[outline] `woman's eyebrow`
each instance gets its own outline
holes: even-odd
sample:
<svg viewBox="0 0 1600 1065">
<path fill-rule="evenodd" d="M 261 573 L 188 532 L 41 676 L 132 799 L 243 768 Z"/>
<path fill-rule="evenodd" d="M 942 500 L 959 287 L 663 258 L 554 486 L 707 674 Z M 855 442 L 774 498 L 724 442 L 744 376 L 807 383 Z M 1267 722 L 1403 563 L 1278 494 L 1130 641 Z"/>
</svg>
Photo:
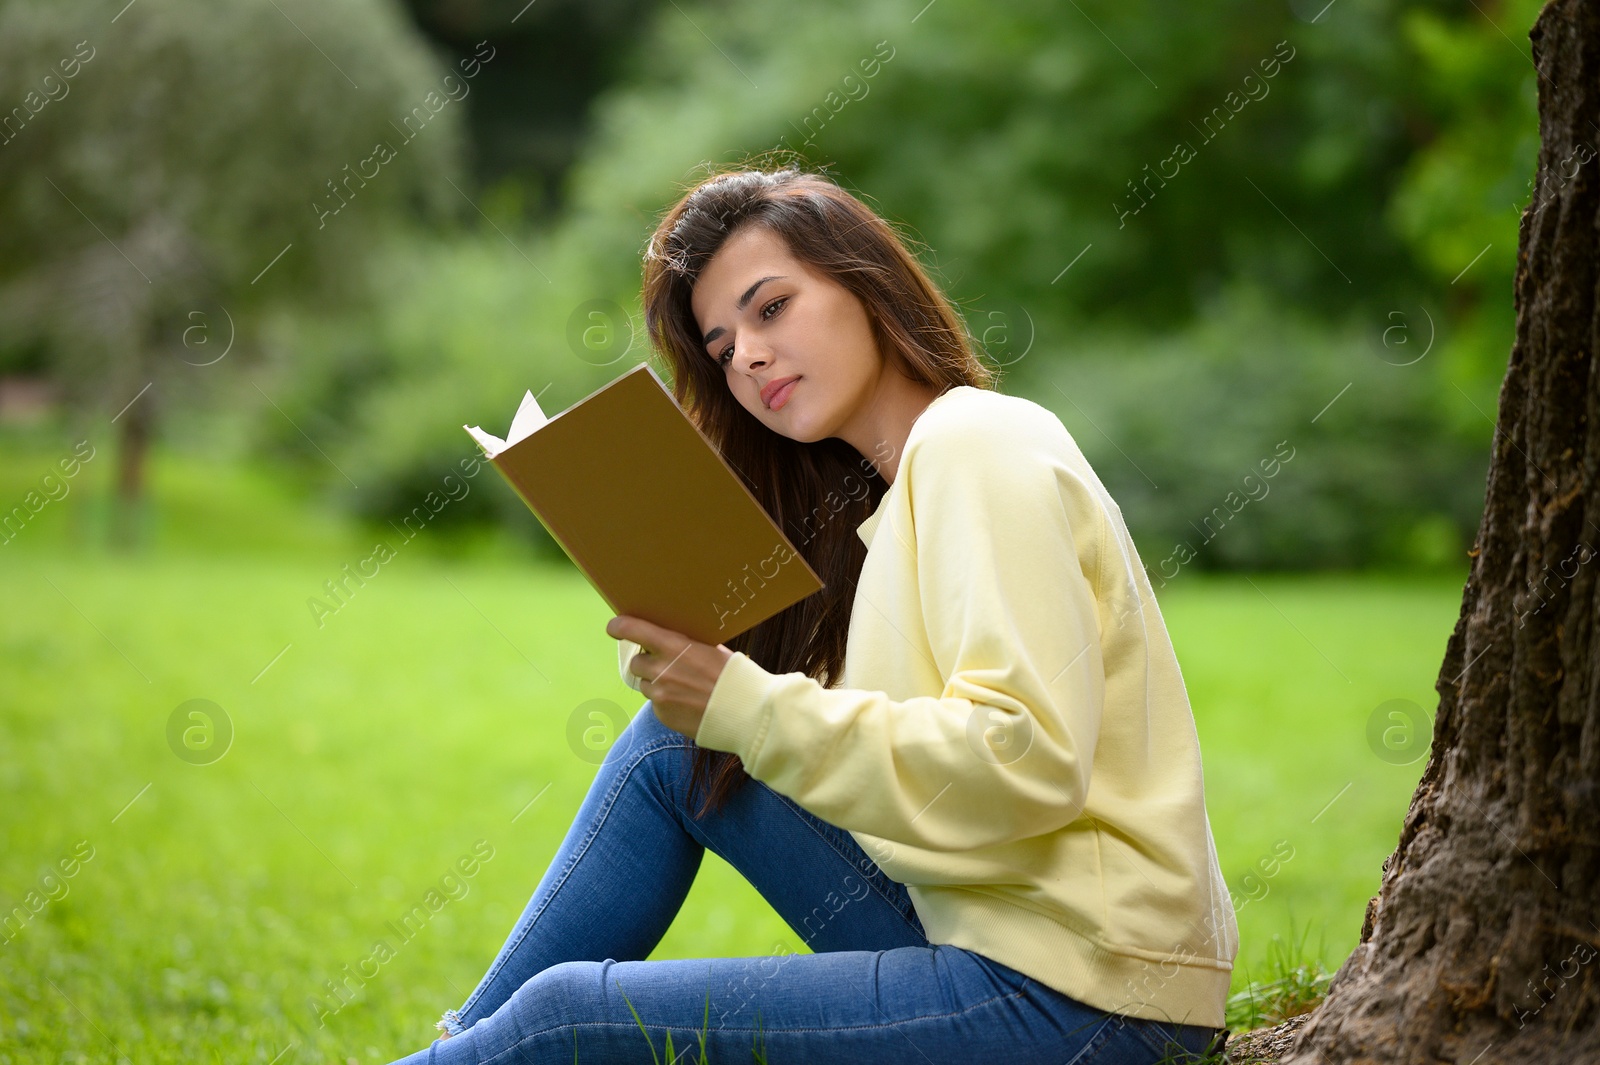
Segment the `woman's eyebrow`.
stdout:
<svg viewBox="0 0 1600 1065">
<path fill-rule="evenodd" d="M 746 308 L 760 287 L 768 281 L 786 279 L 786 275 L 770 275 L 759 279 L 750 286 L 736 302 L 736 309 L 742 311 Z M 702 346 L 708 345 L 726 332 L 724 327 L 719 326 L 714 328 L 703 337 Z"/>
</svg>

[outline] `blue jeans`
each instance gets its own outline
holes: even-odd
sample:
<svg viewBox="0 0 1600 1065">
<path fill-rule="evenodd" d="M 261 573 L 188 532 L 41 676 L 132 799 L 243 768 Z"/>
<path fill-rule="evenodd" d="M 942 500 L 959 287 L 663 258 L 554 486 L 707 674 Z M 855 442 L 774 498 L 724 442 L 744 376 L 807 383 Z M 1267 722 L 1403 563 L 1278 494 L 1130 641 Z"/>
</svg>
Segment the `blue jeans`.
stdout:
<svg viewBox="0 0 1600 1065">
<path fill-rule="evenodd" d="M 970 950 L 929 943 L 906 889 L 886 875 L 850 836 L 755 779 L 745 781 L 719 813 L 690 817 L 688 782 L 693 740 L 661 724 L 648 700 L 604 758 L 570 830 L 500 952 L 461 1009 L 447 1012 L 441 1026 L 452 1033 L 395 1065 L 638 1064 L 664 1051 L 667 1032 L 686 1061 L 698 1061 L 701 1029 L 710 1062 L 934 1064 L 995 1059 L 1018 1065 L 1143 1065 L 1186 1059 L 1210 1045 L 1217 1029 L 1134 1018 L 1093 1008 Z M 806 943 L 812 954 L 643 961 L 660 942 L 688 893 L 707 847 L 740 871 Z"/>
</svg>

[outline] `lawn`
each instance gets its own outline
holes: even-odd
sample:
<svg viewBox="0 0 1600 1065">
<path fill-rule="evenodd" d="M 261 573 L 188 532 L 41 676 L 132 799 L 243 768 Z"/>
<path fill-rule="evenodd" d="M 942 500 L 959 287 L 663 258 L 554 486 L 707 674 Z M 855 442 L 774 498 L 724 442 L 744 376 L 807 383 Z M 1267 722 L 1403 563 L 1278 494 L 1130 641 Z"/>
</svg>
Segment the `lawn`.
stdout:
<svg viewBox="0 0 1600 1065">
<path fill-rule="evenodd" d="M 131 558 L 73 546 L 72 529 L 96 513 L 88 487 L 47 509 L 0 553 L 0 878 L 0 911 L 49 897 L 40 911 L 0 933 L 0 1062 L 382 1062 L 427 1044 L 438 1015 L 470 992 L 538 880 L 584 794 L 599 753 L 569 744 L 569 721 L 592 700 L 608 700 L 631 716 L 640 698 L 618 680 L 606 606 L 572 570 L 502 547 L 451 558 L 424 534 L 404 545 L 334 613 L 317 617 L 306 602 L 372 552 L 373 542 L 275 485 L 172 461 L 157 469 L 151 549 Z M 1409 699 L 1432 718 L 1434 682 L 1465 577 L 1182 575 L 1162 592 L 1161 604 L 1182 663 L 1203 748 L 1210 815 L 1224 871 L 1237 899 L 1243 946 L 1233 986 L 1261 977 L 1271 938 L 1309 930 L 1308 952 L 1331 971 L 1350 950 L 1424 762 L 1425 734 L 1406 761 L 1374 752 L 1368 718 L 1386 700 Z M 797 937 L 733 870 L 709 853 L 690 898 L 655 958 L 803 951 Z M 433 890 L 446 901 L 344 1005 L 327 988 L 368 963 L 375 939 Z M 16 502 L 52 456 L 6 456 L 0 503 Z"/>
</svg>

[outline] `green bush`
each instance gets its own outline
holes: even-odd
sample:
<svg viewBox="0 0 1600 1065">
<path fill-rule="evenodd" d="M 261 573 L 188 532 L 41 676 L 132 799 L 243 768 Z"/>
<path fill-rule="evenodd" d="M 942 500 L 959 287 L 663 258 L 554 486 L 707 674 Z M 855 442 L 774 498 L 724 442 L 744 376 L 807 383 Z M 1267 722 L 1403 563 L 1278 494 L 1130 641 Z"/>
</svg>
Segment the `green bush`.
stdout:
<svg viewBox="0 0 1600 1065">
<path fill-rule="evenodd" d="M 1445 357 L 1437 350 L 1409 365 L 1422 351 L 1426 336 L 1384 344 L 1385 322 L 1330 329 L 1300 318 L 1243 288 L 1209 306 L 1191 327 L 1156 338 L 1100 333 L 1073 338 L 1071 359 L 1024 358 L 1009 368 L 1005 390 L 1025 394 L 1058 412 L 1123 512 L 1154 585 L 1190 569 L 1386 567 L 1460 568 L 1477 530 L 1489 455 L 1490 422 L 1466 422 L 1455 408 L 1468 402 L 1440 379 Z"/>
</svg>

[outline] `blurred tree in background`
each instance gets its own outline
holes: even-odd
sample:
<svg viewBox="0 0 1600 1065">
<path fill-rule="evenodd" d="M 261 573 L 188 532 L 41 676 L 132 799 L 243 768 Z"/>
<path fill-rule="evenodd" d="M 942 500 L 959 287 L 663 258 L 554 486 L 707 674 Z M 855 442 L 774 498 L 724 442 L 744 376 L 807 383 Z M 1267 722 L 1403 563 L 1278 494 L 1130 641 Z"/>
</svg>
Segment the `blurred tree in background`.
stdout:
<svg viewBox="0 0 1600 1065">
<path fill-rule="evenodd" d="M 119 494 L 130 507 L 140 499 L 144 458 L 161 411 L 185 393 L 248 409 L 266 396 L 224 394 L 198 367 L 215 366 L 227 349 L 249 352 L 251 313 L 270 300 L 340 304 L 353 293 L 373 243 L 403 215 L 443 213 L 461 144 L 442 71 L 392 6 L 379 0 L 330 5 L 304 0 L 237 0 L 221 6 L 193 0 L 144 0 L 131 12 L 118 3 L 63 6 L 35 0 L 13 0 L 0 9 L 0 100 L 12 104 L 0 157 L 0 319 L 8 364 L 49 374 L 75 410 L 115 419 L 119 445 Z"/>
</svg>

